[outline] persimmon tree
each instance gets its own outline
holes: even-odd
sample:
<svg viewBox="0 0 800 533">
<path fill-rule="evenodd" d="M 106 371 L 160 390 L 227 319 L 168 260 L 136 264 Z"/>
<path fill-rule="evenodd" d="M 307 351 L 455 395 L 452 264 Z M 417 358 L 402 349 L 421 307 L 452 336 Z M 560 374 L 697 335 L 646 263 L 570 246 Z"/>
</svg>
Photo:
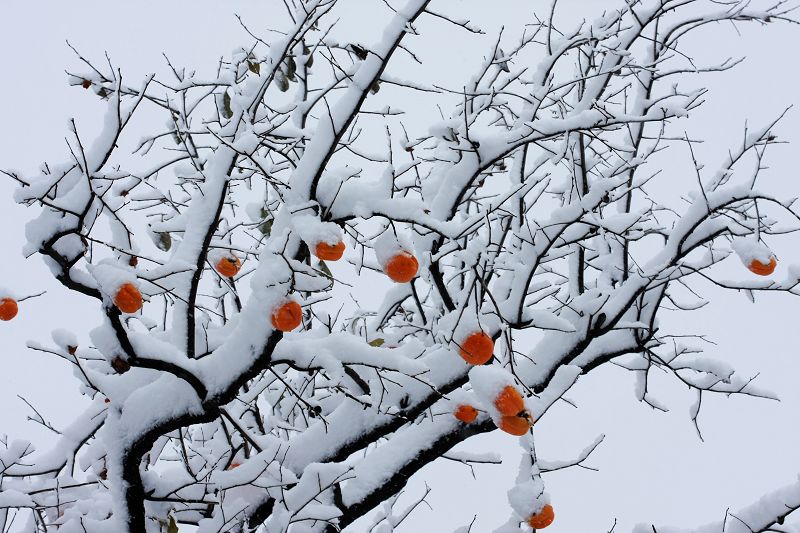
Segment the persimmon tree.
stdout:
<svg viewBox="0 0 800 533">
<path fill-rule="evenodd" d="M 109 62 L 95 62 L 79 54 L 69 80 L 108 102 L 102 134 L 87 140 L 72 122 L 63 163 L 46 164 L 38 176 L 4 172 L 18 182 L 16 200 L 39 211 L 27 227 L 28 254 L 38 253 L 64 288 L 96 301 L 104 316 L 83 347 L 70 332 L 54 331 L 52 344 L 36 345 L 67 361 L 89 405 L 43 454 L 22 441 L 8 441 L 0 450 L 0 525 L 32 532 L 173 532 L 195 524 L 198 531 L 338 532 L 381 505 L 370 531 L 392 531 L 410 510 L 395 508 L 396 496 L 415 473 L 470 437 L 499 429 L 519 437 L 524 451 L 516 486 L 506 488 L 513 513 L 496 532 L 525 531 L 557 521 L 559 495 L 547 495 L 546 472 L 579 463 L 588 455 L 556 464 L 537 460 L 533 425 L 583 377 L 602 365 L 617 364 L 638 376 L 637 400 L 659 405 L 647 384 L 651 369 L 663 369 L 696 395 L 693 423 L 707 395 L 767 395 L 727 365 L 704 356 L 658 322 L 663 310 L 687 312 L 702 304 L 695 284 L 710 281 L 721 290 L 798 292 L 799 268 L 774 274 L 778 254 L 769 248 L 771 238 L 798 229 L 798 213 L 760 178 L 767 149 L 777 141 L 774 118 L 749 129 L 714 168 L 698 162 L 683 120 L 712 95 L 697 86 L 698 77 L 735 67 L 737 60 L 698 65 L 684 39 L 720 23 L 788 23 L 790 8 L 781 2 L 757 10 L 747 0 L 619 0 L 597 19 L 556 26 L 557 1 L 533 18 L 522 35 L 498 37 L 472 77 L 448 89 L 393 75 L 395 57 L 422 61 L 434 51 L 414 48 L 422 24 L 455 24 L 466 40 L 483 30 L 427 0 L 386 1 L 391 18 L 376 44 L 337 42 L 328 36 L 337 22 L 336 0 L 290 0 L 291 24 L 265 36 L 246 25 L 248 45 L 218 64 L 215 77 L 170 65 L 172 78 L 129 81 Z M 800 506 L 799 485 L 782 489 L 726 521 L 725 531 L 769 531 Z M 443 98 L 451 108 L 416 132 L 394 106 L 379 105 L 386 93 L 414 100 Z M 716 267 L 733 253 L 746 264 L 736 281 L 719 280 Z M 380 303 L 366 308 L 347 297 L 354 279 L 367 284 Z M 678 201 L 654 193 L 662 180 L 686 191 Z M 149 134 L 139 140 L 125 137 L 137 115 Z M 4 291 L 4 321 L 18 311 L 13 293 Z"/>
</svg>

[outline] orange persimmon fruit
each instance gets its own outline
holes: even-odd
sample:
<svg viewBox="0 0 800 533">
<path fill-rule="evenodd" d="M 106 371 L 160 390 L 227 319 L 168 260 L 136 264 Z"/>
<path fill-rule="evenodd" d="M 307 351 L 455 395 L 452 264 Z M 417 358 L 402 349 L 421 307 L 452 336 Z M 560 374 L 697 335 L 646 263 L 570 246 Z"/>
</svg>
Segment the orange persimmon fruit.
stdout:
<svg viewBox="0 0 800 533">
<path fill-rule="evenodd" d="M 494 342 L 486 333 L 478 331 L 471 334 L 461 343 L 459 355 L 468 363 L 475 365 L 483 365 L 493 357 Z"/>
<path fill-rule="evenodd" d="M 345 245 L 343 241 L 340 241 L 334 245 L 331 245 L 326 242 L 318 242 L 315 247 L 314 255 L 321 260 L 330 261 L 336 261 L 342 258 L 345 250 Z"/>
<path fill-rule="evenodd" d="M 215 266 L 215 268 L 220 275 L 224 277 L 231 278 L 235 276 L 239 272 L 241 265 L 241 260 L 233 254 L 230 254 L 219 259 Z"/>
<path fill-rule="evenodd" d="M 464 423 L 469 424 L 474 422 L 478 415 L 478 411 L 474 407 L 470 405 L 462 404 L 457 407 L 453 414 L 454 414 L 455 418 Z"/>
<path fill-rule="evenodd" d="M 274 310 L 271 316 L 271 322 L 274 328 L 281 331 L 286 332 L 292 331 L 300 325 L 302 321 L 302 308 L 295 300 L 288 300 Z"/>
<path fill-rule="evenodd" d="M 749 270 L 754 273 L 761 276 L 767 276 L 773 273 L 777 265 L 777 261 L 774 256 L 770 258 L 769 263 L 763 263 L 754 258 L 748 266 Z"/>
<path fill-rule="evenodd" d="M 120 286 L 114 298 L 114 304 L 119 310 L 125 313 L 135 313 L 141 308 L 143 303 L 142 296 L 138 289 L 133 284 L 128 282 Z"/>
<path fill-rule="evenodd" d="M 527 521 L 530 526 L 535 529 L 544 529 L 553 523 L 555 517 L 552 505 L 546 504 L 539 512 L 531 516 Z"/>
<path fill-rule="evenodd" d="M 524 416 L 503 416 L 498 426 L 501 430 L 515 436 L 523 436 L 528 432 L 531 426 L 531 422 L 529 418 Z"/>
<path fill-rule="evenodd" d="M 415 256 L 406 251 L 402 251 L 389 260 L 385 267 L 385 272 L 389 278 L 398 283 L 406 283 L 410 281 L 416 276 L 419 265 Z"/>
<path fill-rule="evenodd" d="M 510 385 L 503 388 L 503 389 L 495 399 L 494 404 L 498 411 L 505 416 L 516 416 L 524 411 L 524 401 L 522 396 L 515 387 Z"/>
<path fill-rule="evenodd" d="M 18 304 L 14 299 L 10 298 L 3 298 L 0 302 L 0 320 L 4 321 L 8 321 L 12 319 L 17 315 L 18 311 Z"/>
</svg>

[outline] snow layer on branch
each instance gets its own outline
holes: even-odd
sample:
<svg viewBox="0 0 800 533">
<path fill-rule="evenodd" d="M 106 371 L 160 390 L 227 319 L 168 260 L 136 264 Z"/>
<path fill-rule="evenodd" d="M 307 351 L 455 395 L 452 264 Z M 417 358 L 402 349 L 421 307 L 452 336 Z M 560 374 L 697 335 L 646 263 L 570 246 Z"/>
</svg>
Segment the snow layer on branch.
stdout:
<svg viewBox="0 0 800 533">
<path fill-rule="evenodd" d="M 427 367 L 423 362 L 410 358 L 417 355 L 423 350 L 420 341 L 411 340 L 396 348 L 372 347 L 363 338 L 345 333 L 332 333 L 312 331 L 289 335 L 276 348 L 273 357 L 277 362 L 288 361 L 299 368 L 309 368 L 320 367 L 336 376 L 342 375 L 342 364 L 362 365 L 396 371 L 409 375 L 418 375 L 427 371 Z"/>
<path fill-rule="evenodd" d="M 664 526 L 658 526 L 657 531 L 661 533 L 722 533 L 751 533 L 755 531 L 769 531 L 770 526 L 776 525 L 779 518 L 800 507 L 800 481 L 767 494 L 752 504 L 736 511 L 730 511 L 725 519 L 696 528 L 688 529 Z M 654 529 L 652 525 L 639 524 L 634 528 L 633 533 L 651 533 Z"/>
</svg>

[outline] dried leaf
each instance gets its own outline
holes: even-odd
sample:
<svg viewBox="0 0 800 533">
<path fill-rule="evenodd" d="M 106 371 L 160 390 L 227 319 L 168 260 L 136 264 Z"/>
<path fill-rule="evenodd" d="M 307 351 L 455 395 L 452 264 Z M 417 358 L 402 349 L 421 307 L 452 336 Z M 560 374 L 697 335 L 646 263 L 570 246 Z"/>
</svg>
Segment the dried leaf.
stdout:
<svg viewBox="0 0 800 533">
<path fill-rule="evenodd" d="M 170 233 L 166 232 L 160 232 L 156 234 L 158 238 L 155 243 L 158 248 L 163 251 L 168 251 L 172 245 L 172 241 Z"/>
<path fill-rule="evenodd" d="M 319 267 L 322 272 L 327 276 L 332 278 L 332 274 L 329 268 L 326 263 L 322 260 L 320 260 L 319 263 Z"/>
<path fill-rule="evenodd" d="M 378 338 L 374 339 L 368 343 L 369 345 L 374 347 L 378 347 L 382 346 L 385 342 L 386 341 L 382 338 Z"/>
<path fill-rule="evenodd" d="M 368 51 L 364 48 L 356 44 L 350 44 L 350 48 L 359 60 L 366 60 L 368 55 Z"/>
<path fill-rule="evenodd" d="M 263 222 L 259 227 L 259 229 L 263 235 L 269 237 L 271 233 L 271 229 L 273 224 L 273 219 L 268 219 Z"/>
<path fill-rule="evenodd" d="M 228 119 L 232 118 L 233 114 L 231 103 L 231 99 L 229 93 L 226 91 L 223 96 L 223 108 L 221 112 L 224 119 Z"/>
<path fill-rule="evenodd" d="M 286 92 L 289 88 L 289 81 L 286 76 L 282 71 L 278 70 L 275 76 L 275 80 L 278 87 L 281 92 Z"/>
<path fill-rule="evenodd" d="M 295 59 L 291 56 L 289 56 L 286 61 L 286 75 L 288 79 L 292 81 L 296 81 L 295 77 L 296 71 L 296 64 Z"/>
</svg>

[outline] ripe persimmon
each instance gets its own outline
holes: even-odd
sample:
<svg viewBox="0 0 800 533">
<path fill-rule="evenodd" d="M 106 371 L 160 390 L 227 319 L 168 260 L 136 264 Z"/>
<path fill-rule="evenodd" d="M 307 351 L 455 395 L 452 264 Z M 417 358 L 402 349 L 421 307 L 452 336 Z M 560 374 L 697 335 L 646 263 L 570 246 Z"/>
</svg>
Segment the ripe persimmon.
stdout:
<svg viewBox="0 0 800 533">
<path fill-rule="evenodd" d="M 230 254 L 219 259 L 215 266 L 215 268 L 221 276 L 229 278 L 234 277 L 239 272 L 241 265 L 241 260 L 233 254 Z"/>
<path fill-rule="evenodd" d="M 292 331 L 300 325 L 302 321 L 302 308 L 295 300 L 287 300 L 272 312 L 271 321 L 274 328 L 281 331 L 286 332 Z"/>
<path fill-rule="evenodd" d="M 493 340 L 485 333 L 480 330 L 469 335 L 460 345 L 460 356 L 467 362 L 474 365 L 480 365 L 484 364 L 492 358 L 494 346 Z"/>
<path fill-rule="evenodd" d="M 503 389 L 495 399 L 494 404 L 498 411 L 505 416 L 516 416 L 524 411 L 524 401 L 522 396 L 515 387 L 510 385 L 503 388 Z"/>
<path fill-rule="evenodd" d="M 531 422 L 529 418 L 524 416 L 503 416 L 498 426 L 501 430 L 512 435 L 519 436 L 525 435 L 529 430 L 531 426 Z"/>
<path fill-rule="evenodd" d="M 754 258 L 748 266 L 749 270 L 754 273 L 761 276 L 767 276 L 773 273 L 776 267 L 777 261 L 774 256 L 770 258 L 770 262 L 765 264 Z"/>
<path fill-rule="evenodd" d="M 0 320 L 4 321 L 8 321 L 12 319 L 17 315 L 18 311 L 18 304 L 14 299 L 10 298 L 3 298 L 0 302 Z"/>
<path fill-rule="evenodd" d="M 336 261 L 342 258 L 345 250 L 345 245 L 343 241 L 340 241 L 334 245 L 331 245 L 326 242 L 320 242 L 316 244 L 314 251 L 314 255 L 321 260 L 330 261 Z"/>
<path fill-rule="evenodd" d="M 419 265 L 415 256 L 408 252 L 402 251 L 390 259 L 385 266 L 385 272 L 389 278 L 398 283 L 406 283 L 410 281 L 416 276 Z"/>
<path fill-rule="evenodd" d="M 138 289 L 131 283 L 127 282 L 120 286 L 114 298 L 114 304 L 119 310 L 125 313 L 135 313 L 141 308 L 143 303 L 142 296 Z"/>
<path fill-rule="evenodd" d="M 478 411 L 474 407 L 470 405 L 462 404 L 457 407 L 453 414 L 460 421 L 467 424 L 474 422 L 478 415 Z"/>
<path fill-rule="evenodd" d="M 553 523 L 554 519 L 554 510 L 551 504 L 546 504 L 539 512 L 531 516 L 527 521 L 530 526 L 535 529 L 544 529 Z"/>
</svg>

